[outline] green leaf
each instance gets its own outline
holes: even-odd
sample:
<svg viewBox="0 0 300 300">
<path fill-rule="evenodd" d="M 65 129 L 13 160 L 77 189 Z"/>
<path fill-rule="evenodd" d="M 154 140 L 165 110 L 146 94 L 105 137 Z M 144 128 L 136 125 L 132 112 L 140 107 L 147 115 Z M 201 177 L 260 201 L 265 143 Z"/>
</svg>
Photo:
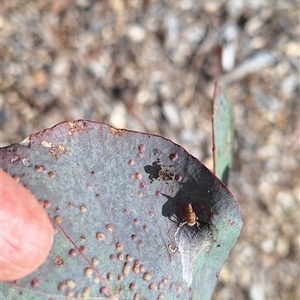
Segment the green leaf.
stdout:
<svg viewBox="0 0 300 300">
<path fill-rule="evenodd" d="M 234 138 L 233 121 L 232 112 L 230 104 L 221 88 L 216 84 L 215 89 L 213 103 L 213 146 L 214 168 L 214 172 L 218 178 L 220 178 L 227 186 L 229 177 L 229 173 L 232 163 L 234 147 Z"/>
<path fill-rule="evenodd" d="M 242 224 L 238 204 L 226 186 L 195 158 L 190 155 L 181 147 L 162 137 L 114 128 L 105 124 L 80 120 L 80 121 L 60 123 L 54 127 L 32 135 L 22 142 L 0 149 L 0 166 L 30 189 L 44 206 L 55 228 L 54 244 L 47 260 L 38 270 L 21 280 L 1 284 L 0 299 L 60 299 L 66 297 L 73 299 L 187 299 L 191 298 L 205 300 L 210 298 L 220 270 L 239 234 Z M 193 213 L 187 214 L 188 202 L 198 218 L 197 223 L 192 226 Z"/>
</svg>

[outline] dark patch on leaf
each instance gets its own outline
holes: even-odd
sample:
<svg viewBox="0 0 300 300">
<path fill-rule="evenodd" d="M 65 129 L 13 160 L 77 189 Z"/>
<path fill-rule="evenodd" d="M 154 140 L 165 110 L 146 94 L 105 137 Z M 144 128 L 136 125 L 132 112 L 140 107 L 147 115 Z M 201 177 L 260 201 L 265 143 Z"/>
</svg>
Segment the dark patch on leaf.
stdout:
<svg viewBox="0 0 300 300">
<path fill-rule="evenodd" d="M 208 223 L 200 227 L 196 225 L 192 226 L 189 226 L 186 224 L 178 228 L 175 234 L 175 240 L 179 251 L 182 258 L 181 262 L 182 264 L 182 270 L 183 278 L 187 283 L 190 288 L 193 278 L 193 269 L 194 263 L 198 255 L 203 251 L 209 251 L 213 244 L 214 243 L 212 230 L 211 229 L 212 223 Z"/>
</svg>

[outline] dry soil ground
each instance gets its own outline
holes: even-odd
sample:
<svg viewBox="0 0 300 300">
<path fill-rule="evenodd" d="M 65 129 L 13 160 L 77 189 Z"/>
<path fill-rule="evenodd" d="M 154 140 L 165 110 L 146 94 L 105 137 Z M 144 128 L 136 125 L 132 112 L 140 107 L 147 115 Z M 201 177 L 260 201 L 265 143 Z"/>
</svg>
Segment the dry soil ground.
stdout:
<svg viewBox="0 0 300 300">
<path fill-rule="evenodd" d="M 299 79 L 299 1 L 273 0 L 216 0 L 210 1 L 172 0 L 105 0 L 101 1 L 85 0 L 4 0 L 1 4 L 1 65 L 2 70 L 1 146 L 20 141 L 31 133 L 50 127 L 63 120 L 87 119 L 105 122 L 114 126 L 163 135 L 180 144 L 210 168 L 212 164 L 211 127 L 212 87 L 215 79 L 227 86 L 227 94 L 232 104 L 235 122 L 235 157 L 229 185 L 240 204 L 245 225 L 239 240 L 221 272 L 213 299 L 261 300 L 300 299 L 299 268 Z"/>
</svg>

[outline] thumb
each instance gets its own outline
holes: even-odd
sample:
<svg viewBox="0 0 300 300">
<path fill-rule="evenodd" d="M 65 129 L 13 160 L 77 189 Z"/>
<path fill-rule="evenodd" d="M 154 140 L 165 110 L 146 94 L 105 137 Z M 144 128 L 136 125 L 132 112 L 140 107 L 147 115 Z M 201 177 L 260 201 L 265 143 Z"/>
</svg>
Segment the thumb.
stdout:
<svg viewBox="0 0 300 300">
<path fill-rule="evenodd" d="M 53 241 L 53 228 L 45 211 L 32 194 L 24 187 L 2 170 L 0 168 L 0 261 L 0 281 L 7 281 L 19 279 L 29 274 L 38 268 L 44 261 L 48 255 Z"/>
</svg>

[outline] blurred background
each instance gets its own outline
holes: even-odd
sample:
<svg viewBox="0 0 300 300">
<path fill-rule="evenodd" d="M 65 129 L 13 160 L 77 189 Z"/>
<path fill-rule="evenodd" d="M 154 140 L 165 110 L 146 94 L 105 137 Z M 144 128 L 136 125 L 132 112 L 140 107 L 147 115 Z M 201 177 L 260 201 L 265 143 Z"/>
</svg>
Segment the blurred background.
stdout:
<svg viewBox="0 0 300 300">
<path fill-rule="evenodd" d="M 300 184 L 299 162 L 300 140 L 299 117 L 299 35 L 299 1 L 245 0 L 215 0 L 211 1 L 181 0 L 97 0 L 3 0 L 1 4 L 1 109 L 0 113 L 1 147 L 21 141 L 31 133 L 45 129 L 65 120 L 87 119 L 109 123 L 113 126 L 162 135 L 178 143 L 212 170 L 212 157 L 211 124 L 213 87 L 216 80 L 227 87 L 227 95 L 232 105 L 235 125 L 235 155 L 229 185 L 240 204 L 245 224 L 240 237 L 221 273 L 212 300 L 259 300 L 300 299 L 299 260 L 300 226 L 299 203 Z"/>
</svg>

